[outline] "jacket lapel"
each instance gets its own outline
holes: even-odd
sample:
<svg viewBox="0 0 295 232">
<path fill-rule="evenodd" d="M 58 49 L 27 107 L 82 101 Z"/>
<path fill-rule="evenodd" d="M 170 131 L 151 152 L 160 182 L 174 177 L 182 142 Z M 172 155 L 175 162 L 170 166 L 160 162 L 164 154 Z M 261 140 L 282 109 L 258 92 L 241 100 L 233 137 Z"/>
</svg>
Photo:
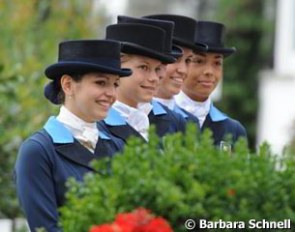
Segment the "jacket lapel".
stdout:
<svg viewBox="0 0 295 232">
<path fill-rule="evenodd" d="M 96 171 L 88 164 L 97 157 L 93 154 L 86 148 L 78 142 L 76 141 L 77 142 L 67 144 L 63 144 L 58 146 L 56 146 L 56 150 L 58 154 L 59 154 L 65 158 L 75 163 L 88 168 L 94 171 Z"/>
<path fill-rule="evenodd" d="M 155 101 L 152 101 L 153 108 L 151 112 L 150 112 L 148 116 L 149 118 L 150 124 L 154 124 L 156 128 L 157 135 L 161 137 L 167 133 L 169 129 L 171 122 L 168 116 L 167 112 L 164 107 L 159 103 Z"/>
<path fill-rule="evenodd" d="M 109 131 L 114 135 L 124 140 L 125 144 L 127 140 L 127 139 L 132 136 L 139 137 L 143 139 L 144 141 L 144 139 L 139 132 L 138 132 L 132 127 L 128 124 L 124 124 L 126 125 L 116 126 L 108 126 Z"/>
<path fill-rule="evenodd" d="M 124 140 L 125 143 L 130 136 L 134 136 L 142 138 L 144 141 L 144 139 L 139 132 L 138 132 L 131 126 L 127 123 L 125 119 L 121 116 L 119 112 L 113 108 L 111 108 L 108 113 L 108 116 L 103 121 L 110 133 Z"/>
<path fill-rule="evenodd" d="M 68 130 L 54 117 L 50 117 L 44 126 L 44 128 L 51 138 L 54 144 L 56 150 L 58 154 L 71 161 L 75 163 L 88 168 L 94 171 L 96 171 L 89 165 L 92 160 L 103 157 L 109 155 L 108 147 L 111 144 L 106 145 L 110 139 L 104 138 L 99 138 L 96 147 L 94 154 L 89 151 L 89 150 L 76 140 Z"/>
</svg>

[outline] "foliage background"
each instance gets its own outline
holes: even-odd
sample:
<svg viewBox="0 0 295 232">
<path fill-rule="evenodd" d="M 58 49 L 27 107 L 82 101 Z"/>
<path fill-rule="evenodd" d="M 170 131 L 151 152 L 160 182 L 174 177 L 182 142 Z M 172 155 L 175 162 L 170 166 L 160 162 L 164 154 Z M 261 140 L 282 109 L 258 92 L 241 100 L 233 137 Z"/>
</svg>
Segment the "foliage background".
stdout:
<svg viewBox="0 0 295 232">
<path fill-rule="evenodd" d="M 98 33 L 97 26 L 103 23 L 104 17 L 104 13 L 93 14 L 92 7 L 92 1 L 78 1 L 72 0 L 62 1 L 54 0 L 50 1 L 46 0 L 17 0 L 13 1 L 5 0 L 0 0 L 0 19 L 1 23 L 0 30 L 1 37 L 0 44 L 0 60 L 1 64 L 0 77 L 0 100 L 1 104 L 0 113 L 0 130 L 1 134 L 0 141 L 0 217 L 14 218 L 20 214 L 18 205 L 12 180 L 12 172 L 18 148 L 22 140 L 42 126 L 47 117 L 55 112 L 57 108 L 51 105 L 43 96 L 43 87 L 47 81 L 43 73 L 46 66 L 55 62 L 57 58 L 57 45 L 60 41 L 68 39 L 89 38 L 98 38 Z"/>
<path fill-rule="evenodd" d="M 71 187 L 67 195 L 67 202 L 61 209 L 61 223 L 64 232 L 78 231 L 87 232 L 92 225 L 110 223 L 118 213 L 128 212 L 139 207 L 143 207 L 149 209 L 157 215 L 166 218 L 176 232 L 189 231 L 183 226 L 186 220 L 192 217 L 198 225 L 199 219 L 205 219 L 209 221 L 242 221 L 246 224 L 244 231 L 248 231 L 248 221 L 252 219 L 271 221 L 281 221 L 288 218 L 293 225 L 295 221 L 294 180 L 295 172 L 294 153 L 287 153 L 282 157 L 275 156 L 271 153 L 268 144 L 263 144 L 255 154 L 249 152 L 246 142 L 241 140 L 235 145 L 235 150 L 231 152 L 217 149 L 212 145 L 211 132 L 207 130 L 202 136 L 196 136 L 196 130 L 192 124 L 184 135 L 176 134 L 166 136 L 161 150 L 158 145 L 159 140 L 154 133 L 149 136 L 149 144 L 143 143 L 139 138 L 129 141 L 123 155 L 117 155 L 111 160 L 112 168 L 111 175 L 108 171 L 109 161 L 97 160 L 94 166 L 101 172 L 86 174 L 84 183 L 79 183 L 72 180 L 68 183 Z M 286 229 L 277 229 L 274 231 L 286 231 Z"/>
<path fill-rule="evenodd" d="M 0 32 L 1 36 L 0 43 L 0 133 L 0 217 L 14 218 L 20 215 L 19 209 L 12 180 L 12 174 L 13 166 L 19 145 L 23 139 L 42 126 L 47 117 L 57 111 L 57 107 L 52 106 L 43 96 L 43 86 L 47 81 L 43 73 L 45 67 L 56 61 L 57 53 L 57 45 L 61 40 L 83 38 L 103 38 L 101 31 L 110 20 L 109 16 L 101 4 L 97 9 L 93 7 L 95 0 L 8 0 L 0 0 Z M 234 58 L 230 58 L 225 63 L 225 79 L 223 93 L 223 100 L 217 104 L 229 114 L 243 122 L 249 133 L 251 149 L 255 149 L 255 141 L 257 102 L 257 89 L 258 73 L 261 68 L 272 65 L 272 50 L 274 23 L 274 18 L 265 15 L 266 1 L 274 5 L 275 1 L 251 0 L 238 1 L 234 0 L 207 0 L 191 1 L 180 1 L 183 6 L 197 6 L 193 3 L 199 2 L 198 6 L 195 10 L 196 17 L 205 20 L 220 20 L 228 26 L 228 45 L 236 46 L 239 51 Z M 158 9 L 165 9 L 169 11 L 168 6 L 171 1 L 136 1 L 142 9 L 146 9 L 145 4 L 152 4 L 155 11 L 155 4 L 163 4 Z M 141 14 L 158 13 L 154 11 Z M 130 12 L 133 7 L 129 7 Z"/>
</svg>

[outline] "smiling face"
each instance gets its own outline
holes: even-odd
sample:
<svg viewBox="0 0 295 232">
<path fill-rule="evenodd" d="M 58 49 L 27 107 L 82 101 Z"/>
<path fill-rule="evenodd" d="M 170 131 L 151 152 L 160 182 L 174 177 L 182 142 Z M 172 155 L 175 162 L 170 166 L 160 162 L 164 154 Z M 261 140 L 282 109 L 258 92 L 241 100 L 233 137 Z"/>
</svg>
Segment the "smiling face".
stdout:
<svg viewBox="0 0 295 232">
<path fill-rule="evenodd" d="M 168 64 L 166 70 L 166 75 L 161 79 L 159 89 L 156 96 L 160 98 L 169 99 L 170 99 L 175 95 L 179 93 L 181 89 L 185 79 L 187 78 L 189 71 L 191 60 L 193 56 L 193 54 L 192 50 L 184 47 L 180 47 L 183 51 L 183 56 L 179 58 L 178 58 L 176 62 L 172 64 Z"/>
<path fill-rule="evenodd" d="M 197 53 L 192 60 L 192 63 L 189 74 L 183 85 L 182 89 L 185 94 L 189 96 L 193 100 L 202 102 L 208 99 L 210 95 L 216 87 L 222 77 L 223 69 L 223 55 L 215 53 Z"/>
<path fill-rule="evenodd" d="M 83 120 L 87 122 L 93 122 L 98 121 L 104 119 L 107 115 L 109 109 L 116 99 L 116 89 L 119 83 L 119 76 L 110 74 L 96 73 L 89 73 L 84 75 L 83 75 L 79 81 L 74 80 L 71 76 L 67 75 L 63 75 L 61 79 L 61 84 L 63 91 L 65 94 L 65 99 L 64 104 L 70 111 Z"/>
<path fill-rule="evenodd" d="M 155 59 L 137 55 L 123 55 L 121 67 L 124 68 L 129 68 L 133 71 L 132 75 L 127 78 L 122 78 L 120 81 L 120 86 L 118 89 L 118 100 L 132 107 L 136 108 L 138 103 L 143 102 L 150 102 L 155 94 L 159 84 L 159 77 L 162 71 L 162 66 L 161 62 Z"/>
</svg>

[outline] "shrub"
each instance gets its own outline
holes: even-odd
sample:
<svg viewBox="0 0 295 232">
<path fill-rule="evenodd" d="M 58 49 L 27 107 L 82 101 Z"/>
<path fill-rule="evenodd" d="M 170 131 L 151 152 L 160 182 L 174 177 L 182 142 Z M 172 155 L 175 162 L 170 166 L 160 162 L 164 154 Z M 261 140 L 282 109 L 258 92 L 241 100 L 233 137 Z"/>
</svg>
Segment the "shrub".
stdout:
<svg viewBox="0 0 295 232">
<path fill-rule="evenodd" d="M 217 149 L 212 145 L 211 132 L 207 130 L 199 137 L 193 125 L 188 127 L 185 135 L 177 134 L 167 136 L 163 141 L 163 146 L 158 147 L 159 139 L 155 135 L 154 130 L 151 131 L 149 144 L 143 143 L 137 138 L 131 139 L 123 154 L 115 156 L 111 161 L 112 165 L 111 175 L 106 167 L 110 160 L 97 161 L 93 164 L 102 174 L 91 173 L 85 176 L 85 183 L 78 183 L 72 179 L 68 183 L 67 204 L 60 209 L 61 215 L 61 224 L 65 232 L 75 231 L 84 232 L 88 231 L 92 225 L 102 224 L 112 222 L 117 214 L 123 212 L 129 212 L 139 207 L 150 209 L 155 214 L 167 219 L 175 231 L 186 231 L 183 224 L 188 218 L 213 220 L 246 221 L 253 219 L 280 220 L 288 218 L 295 223 L 295 162 L 291 155 L 285 155 L 280 158 L 272 155 L 267 144 L 262 145 L 256 154 L 249 154 L 245 140 L 239 140 L 235 147 L 235 151 L 230 152 Z"/>
</svg>

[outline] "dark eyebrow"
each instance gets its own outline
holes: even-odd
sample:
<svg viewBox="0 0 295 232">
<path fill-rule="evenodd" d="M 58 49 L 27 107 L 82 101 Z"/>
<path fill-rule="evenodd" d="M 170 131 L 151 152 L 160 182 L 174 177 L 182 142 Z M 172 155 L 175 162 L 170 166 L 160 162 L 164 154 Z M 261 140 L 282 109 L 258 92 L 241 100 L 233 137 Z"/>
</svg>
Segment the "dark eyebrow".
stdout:
<svg viewBox="0 0 295 232">
<path fill-rule="evenodd" d="M 204 57 L 207 55 L 205 53 L 197 52 L 195 52 L 195 55 L 198 55 Z"/>
<path fill-rule="evenodd" d="M 110 79 L 109 75 L 108 77 L 107 74 L 101 73 L 97 74 L 95 76 L 96 79 L 99 78 L 97 79 L 101 78 L 105 79 L 110 80 Z M 117 76 L 116 81 L 119 81 L 120 79 L 120 77 L 118 77 Z"/>
<path fill-rule="evenodd" d="M 223 55 L 217 55 L 213 58 L 223 58 Z"/>
</svg>

